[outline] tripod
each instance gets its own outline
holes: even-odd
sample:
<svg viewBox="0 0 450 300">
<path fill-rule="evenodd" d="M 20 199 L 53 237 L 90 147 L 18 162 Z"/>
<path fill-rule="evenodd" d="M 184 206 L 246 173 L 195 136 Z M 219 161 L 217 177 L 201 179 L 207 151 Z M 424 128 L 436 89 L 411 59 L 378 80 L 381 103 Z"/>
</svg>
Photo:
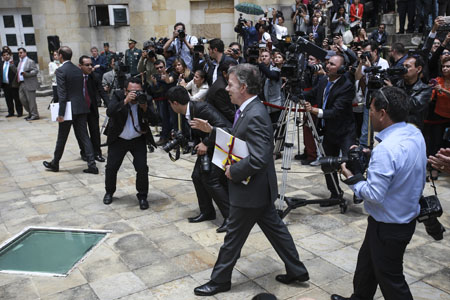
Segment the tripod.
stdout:
<svg viewBox="0 0 450 300">
<path fill-rule="evenodd" d="M 293 126 L 297 126 L 298 112 L 300 104 L 304 105 L 305 103 L 304 99 L 301 99 L 301 92 L 299 96 L 294 93 L 294 95 L 288 95 L 287 99 L 288 105 L 282 114 L 285 121 L 284 149 L 281 167 L 283 171 L 282 176 L 282 183 L 280 188 L 279 199 L 277 210 L 281 218 L 283 218 L 293 209 L 311 204 L 339 204 L 341 213 L 345 213 L 347 209 L 347 205 L 346 201 L 342 196 L 338 199 L 334 200 L 322 199 L 313 199 L 309 200 L 301 198 L 289 197 L 285 196 L 286 192 L 287 176 L 288 172 L 291 168 L 292 156 L 292 152 L 294 145 L 295 132 Z M 321 155 L 326 156 L 319 136 L 311 115 L 310 112 L 306 112 L 307 120 L 308 124 L 312 130 L 315 141 Z M 331 175 L 332 180 L 335 190 L 338 191 L 338 186 L 335 178 Z M 288 206 L 283 210 L 283 202 Z"/>
</svg>

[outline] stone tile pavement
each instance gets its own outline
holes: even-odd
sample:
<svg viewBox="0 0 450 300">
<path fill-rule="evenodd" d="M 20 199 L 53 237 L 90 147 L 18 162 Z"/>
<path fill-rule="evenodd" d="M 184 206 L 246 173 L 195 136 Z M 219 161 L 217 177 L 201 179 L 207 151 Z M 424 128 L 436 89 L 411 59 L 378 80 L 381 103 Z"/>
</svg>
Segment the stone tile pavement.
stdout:
<svg viewBox="0 0 450 300">
<path fill-rule="evenodd" d="M 46 109 L 50 98 L 38 98 L 41 120 L 30 122 L 15 117 L 6 119 L 6 106 L 4 100 L 0 99 L 0 243 L 28 226 L 50 226 L 114 230 L 109 238 L 66 278 L 58 278 L 0 274 L 0 299 L 175 299 L 202 299 L 193 295 L 194 286 L 207 282 L 225 234 L 217 234 L 214 230 L 222 223 L 222 219 L 190 225 L 185 219 L 196 214 L 198 209 L 194 188 L 189 179 L 195 157 L 185 156 L 177 162 L 171 162 L 160 148 L 148 155 L 150 170 L 150 210 L 140 211 L 135 196 L 135 173 L 130 159 L 125 159 L 118 178 L 118 188 L 112 206 L 103 205 L 105 163 L 99 163 L 100 175 L 83 174 L 85 163 L 80 159 L 78 147 L 73 134 L 69 138 L 61 164 L 59 173 L 46 172 L 41 161 L 51 159 L 56 140 L 57 124 L 49 121 L 49 113 Z M 255 227 L 247 241 L 234 271 L 232 290 L 208 299 L 238 300 L 249 299 L 261 292 L 272 292 L 280 299 L 294 300 L 309 297 L 319 300 L 328 299 L 331 293 L 350 294 L 352 290 L 352 279 L 358 252 L 366 226 L 366 217 L 362 205 L 354 205 L 350 201 L 347 214 L 340 214 L 339 208 L 321 208 L 316 204 L 294 210 L 285 219 L 294 238 L 300 255 L 309 270 L 311 279 L 308 283 L 284 286 L 274 280 L 275 275 L 284 272 L 282 263 L 259 228 Z M 422 224 L 418 226 L 404 259 L 405 274 L 415 299 L 425 300 L 450 299 L 450 241 L 448 235 L 438 243 L 426 234 Z M 288 194 L 309 198 L 323 198 L 328 196 L 323 176 L 318 167 L 303 166 L 294 161 L 287 182 Z M 450 209 L 450 181 L 442 175 L 437 182 L 439 196 L 446 211 Z M 450 217 L 447 212 L 439 219 L 450 230 Z M 345 197 L 350 200 L 352 195 L 346 190 Z M 376 298 L 383 299 L 379 290 Z M 428 186 L 425 194 L 430 194 L 431 190 Z M 277 171 L 282 161 L 277 160 Z"/>
</svg>

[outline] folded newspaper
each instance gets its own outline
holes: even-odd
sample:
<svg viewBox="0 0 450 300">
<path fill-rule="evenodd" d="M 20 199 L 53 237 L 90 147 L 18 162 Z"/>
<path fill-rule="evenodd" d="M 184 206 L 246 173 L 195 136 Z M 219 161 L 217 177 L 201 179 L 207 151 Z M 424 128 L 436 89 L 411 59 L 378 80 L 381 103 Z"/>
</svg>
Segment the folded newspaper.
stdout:
<svg viewBox="0 0 450 300">
<path fill-rule="evenodd" d="M 224 170 L 226 165 L 231 165 L 238 162 L 242 159 L 249 155 L 248 148 L 246 142 L 237 138 L 233 136 L 218 127 L 216 130 L 216 136 L 215 147 L 213 156 L 212 161 L 215 165 Z M 248 179 L 242 181 L 243 184 L 247 185 L 251 177 L 246 178 Z"/>
</svg>

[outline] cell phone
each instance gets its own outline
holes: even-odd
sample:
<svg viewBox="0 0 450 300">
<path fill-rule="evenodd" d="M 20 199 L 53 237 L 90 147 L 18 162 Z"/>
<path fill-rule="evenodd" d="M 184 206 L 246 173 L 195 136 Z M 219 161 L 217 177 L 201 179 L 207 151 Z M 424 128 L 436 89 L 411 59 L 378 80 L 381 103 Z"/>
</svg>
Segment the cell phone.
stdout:
<svg viewBox="0 0 450 300">
<path fill-rule="evenodd" d="M 429 80 L 429 84 L 433 87 L 437 85 L 438 83 L 436 79 L 433 78 Z"/>
</svg>

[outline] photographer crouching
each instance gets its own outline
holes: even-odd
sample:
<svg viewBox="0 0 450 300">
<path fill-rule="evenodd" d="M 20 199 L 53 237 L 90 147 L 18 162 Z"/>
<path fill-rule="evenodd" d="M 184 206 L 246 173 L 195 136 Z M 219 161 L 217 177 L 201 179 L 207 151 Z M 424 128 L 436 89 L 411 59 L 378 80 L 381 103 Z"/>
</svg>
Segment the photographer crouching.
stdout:
<svg viewBox="0 0 450 300">
<path fill-rule="evenodd" d="M 227 231 L 227 221 L 229 214 L 229 205 L 227 181 L 223 170 L 211 163 L 214 149 L 214 140 L 209 139 L 208 134 L 195 129 L 191 131 L 191 138 L 195 140 L 196 145 L 194 149 L 197 151 L 198 156 L 192 173 L 192 177 L 198 200 L 200 210 L 200 214 L 195 217 L 188 218 L 189 223 L 196 223 L 215 219 L 216 215 L 212 200 L 214 200 L 220 211 L 224 219 L 223 224 L 216 230 L 218 233 Z M 174 112 L 184 115 L 188 122 L 196 118 L 206 120 L 214 126 L 221 127 L 230 127 L 231 123 L 227 120 L 212 106 L 206 102 L 197 102 L 191 101 L 187 90 L 181 86 L 176 86 L 169 89 L 167 95 L 170 105 Z M 167 151 L 167 144 L 163 149 Z"/>
<path fill-rule="evenodd" d="M 108 157 L 105 172 L 105 188 L 106 192 L 103 199 L 104 204 L 108 205 L 112 203 L 113 199 L 113 195 L 116 190 L 117 173 L 121 165 L 126 154 L 129 152 L 133 155 L 133 164 L 136 171 L 136 187 L 139 204 L 141 210 L 148 209 L 149 205 L 147 199 L 149 184 L 148 176 L 147 151 L 146 145 L 151 144 L 156 147 L 152 134 L 149 127 L 149 120 L 154 117 L 148 107 L 147 98 L 143 90 L 140 78 L 129 78 L 125 84 L 125 91 L 119 90 L 114 91 L 106 112 L 109 118 L 107 130 Z"/>
<path fill-rule="evenodd" d="M 364 199 L 365 208 L 369 216 L 365 238 L 359 252 L 358 259 L 353 281 L 354 289 L 351 299 L 373 299 L 379 284 L 385 300 L 413 299 L 407 283 L 403 274 L 403 257 L 405 250 L 415 231 L 416 219 L 420 211 L 419 201 L 425 184 L 426 168 L 427 161 L 425 141 L 419 129 L 412 125 L 406 123 L 410 109 L 409 96 L 402 90 L 395 87 L 384 87 L 377 91 L 373 92 L 370 107 L 370 115 L 374 131 L 379 132 L 375 139 L 380 143 L 372 150 L 367 172 L 367 180 L 362 176 L 364 171 L 357 160 L 352 160 L 342 165 L 341 170 L 346 179 L 344 183 L 348 184 L 357 196 Z M 349 299 L 336 295 L 332 295 L 331 300 L 340 300 Z"/>
</svg>

